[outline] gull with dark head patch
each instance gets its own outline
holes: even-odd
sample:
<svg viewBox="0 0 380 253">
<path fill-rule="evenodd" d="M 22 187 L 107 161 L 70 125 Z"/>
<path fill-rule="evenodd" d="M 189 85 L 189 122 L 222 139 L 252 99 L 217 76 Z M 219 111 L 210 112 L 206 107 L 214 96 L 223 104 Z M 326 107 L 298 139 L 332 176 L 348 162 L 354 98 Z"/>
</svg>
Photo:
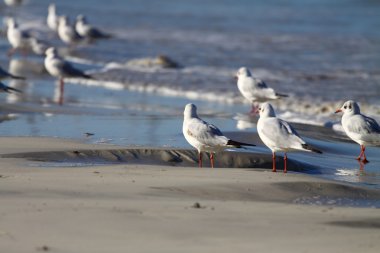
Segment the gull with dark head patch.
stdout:
<svg viewBox="0 0 380 253">
<path fill-rule="evenodd" d="M 267 86 L 265 82 L 253 76 L 251 72 L 245 67 L 241 67 L 238 71 L 236 75 L 238 89 L 244 97 L 252 103 L 252 108 L 251 113 L 256 113 L 258 107 L 256 103 L 266 102 L 266 101 L 279 99 L 282 97 L 287 97 L 288 95 L 278 93 L 273 89 Z"/>
<path fill-rule="evenodd" d="M 58 26 L 59 18 L 56 12 L 56 8 L 55 4 L 50 4 L 48 7 L 48 15 L 46 21 L 48 26 L 51 30 L 56 31 L 58 30 Z"/>
<path fill-rule="evenodd" d="M 343 112 L 343 114 L 341 122 L 344 130 L 348 137 L 349 137 L 361 146 L 361 151 L 359 155 L 356 159 L 365 163 L 369 162 L 366 157 L 365 152 L 366 146 L 380 146 L 380 127 L 378 123 L 374 119 L 361 114 L 359 105 L 355 101 L 349 100 L 344 103 L 342 107 L 334 112 L 336 113 Z"/>
<path fill-rule="evenodd" d="M 273 165 L 272 170 L 274 173 L 276 170 L 276 165 L 275 161 L 276 157 L 276 152 L 284 152 L 284 173 L 288 172 L 287 171 L 287 152 L 298 151 L 305 151 L 310 152 L 323 153 L 309 145 L 303 140 L 292 126 L 287 122 L 281 119 L 277 118 L 273 108 L 271 104 L 267 103 L 261 104 L 259 109 L 260 117 L 257 124 L 257 130 L 260 138 L 263 142 L 272 152 Z"/>
<path fill-rule="evenodd" d="M 89 24 L 86 17 L 83 15 L 78 15 L 76 21 L 75 25 L 75 29 L 79 35 L 90 40 L 99 39 L 104 39 L 112 37 L 110 35 L 103 32 L 99 29 Z"/>
<path fill-rule="evenodd" d="M 73 45 L 77 44 L 83 40 L 83 37 L 78 34 L 74 27 L 70 24 L 69 19 L 67 16 L 60 16 L 58 20 L 58 35 L 61 40 L 65 43 L 69 45 Z"/>
<path fill-rule="evenodd" d="M 256 146 L 253 144 L 249 144 L 236 141 L 232 140 L 225 136 L 223 134 L 215 125 L 210 124 L 203 120 L 198 117 L 197 112 L 197 107 L 193 104 L 186 104 L 184 112 L 183 131 L 183 135 L 190 145 L 197 149 L 198 153 L 199 163 L 199 167 L 202 167 L 202 152 L 206 152 L 210 153 L 210 157 L 211 167 L 214 167 L 214 154 L 229 148 L 240 148 L 243 146 Z"/>
<path fill-rule="evenodd" d="M 30 40 L 31 36 L 29 32 L 29 31 L 21 29 L 18 24 L 14 18 L 8 18 L 7 21 L 7 38 L 12 48 L 8 51 L 8 56 L 12 56 L 13 54 L 16 50 L 20 50 L 25 55 L 30 46 Z"/>
<path fill-rule="evenodd" d="M 71 77 L 79 77 L 87 79 L 93 78 L 89 75 L 84 73 L 83 71 L 76 68 L 59 56 L 56 48 L 52 47 L 51 47 L 46 50 L 46 56 L 44 61 L 44 65 L 49 74 L 55 77 L 58 77 L 60 82 L 60 88 L 63 94 L 64 84 L 64 78 Z M 61 98 L 60 100 L 60 104 L 62 104 Z"/>
</svg>

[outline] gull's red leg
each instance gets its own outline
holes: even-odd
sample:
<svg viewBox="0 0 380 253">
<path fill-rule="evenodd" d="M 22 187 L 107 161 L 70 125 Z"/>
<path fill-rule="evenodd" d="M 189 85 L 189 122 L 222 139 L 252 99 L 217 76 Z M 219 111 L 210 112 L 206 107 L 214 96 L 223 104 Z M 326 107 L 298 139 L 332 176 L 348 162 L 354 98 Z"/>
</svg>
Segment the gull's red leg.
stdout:
<svg viewBox="0 0 380 253">
<path fill-rule="evenodd" d="M 360 144 L 361 150 L 361 151 L 359 155 L 356 159 L 360 161 L 364 151 L 363 152 L 363 147 L 365 146 L 361 145 Z"/>
<path fill-rule="evenodd" d="M 287 159 L 288 161 L 287 155 L 288 154 L 284 153 L 284 171 L 282 172 L 287 173 Z"/>
<path fill-rule="evenodd" d="M 366 149 L 364 145 L 362 145 L 362 148 L 363 158 L 362 162 L 365 164 L 369 162 L 366 157 L 365 153 L 365 149 Z"/>
<path fill-rule="evenodd" d="M 210 153 L 210 155 L 211 167 L 214 168 L 214 154 L 212 153 Z"/>
<path fill-rule="evenodd" d="M 272 166 L 273 164 L 272 168 L 272 172 L 276 172 L 276 156 L 274 151 L 272 154 Z"/>
<path fill-rule="evenodd" d="M 202 168 L 202 154 L 199 150 L 198 154 L 199 162 L 199 168 Z"/>
<path fill-rule="evenodd" d="M 63 104 L 64 96 L 64 80 L 65 79 L 61 78 L 59 80 L 59 102 L 58 100 L 59 105 L 62 105 Z"/>
</svg>

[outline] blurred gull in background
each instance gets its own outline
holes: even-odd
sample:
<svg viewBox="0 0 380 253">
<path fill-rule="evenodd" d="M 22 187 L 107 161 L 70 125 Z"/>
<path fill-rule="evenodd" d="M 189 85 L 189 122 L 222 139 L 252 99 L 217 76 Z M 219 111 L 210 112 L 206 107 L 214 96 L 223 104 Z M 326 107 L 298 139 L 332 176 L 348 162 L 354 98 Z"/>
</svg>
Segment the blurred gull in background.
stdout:
<svg viewBox="0 0 380 253">
<path fill-rule="evenodd" d="M 58 30 L 58 26 L 59 18 L 57 14 L 56 13 L 56 8 L 55 4 L 50 4 L 48 8 L 48 9 L 47 24 L 50 29 L 54 31 L 56 31 Z"/>
<path fill-rule="evenodd" d="M 268 87 L 265 82 L 257 78 L 253 77 L 250 71 L 245 67 L 241 67 L 238 71 L 236 75 L 237 81 L 237 85 L 239 90 L 244 97 L 252 103 L 252 108 L 251 113 L 256 113 L 258 106 L 254 104 L 257 102 L 265 102 L 269 100 L 273 100 L 278 99 L 282 97 L 287 97 L 287 95 L 278 93 L 273 89 Z"/>
<path fill-rule="evenodd" d="M 87 18 L 83 15 L 78 15 L 76 19 L 75 28 L 76 32 L 81 36 L 86 38 L 90 40 L 97 39 L 106 38 L 110 38 L 111 36 L 101 31 L 97 28 L 94 27 L 87 22 Z"/>
<path fill-rule="evenodd" d="M 58 28 L 58 34 L 60 39 L 66 44 L 71 45 L 69 46 L 77 44 L 83 40 L 83 37 L 79 35 L 73 26 L 71 25 L 67 16 L 61 16 L 59 17 Z"/>
</svg>

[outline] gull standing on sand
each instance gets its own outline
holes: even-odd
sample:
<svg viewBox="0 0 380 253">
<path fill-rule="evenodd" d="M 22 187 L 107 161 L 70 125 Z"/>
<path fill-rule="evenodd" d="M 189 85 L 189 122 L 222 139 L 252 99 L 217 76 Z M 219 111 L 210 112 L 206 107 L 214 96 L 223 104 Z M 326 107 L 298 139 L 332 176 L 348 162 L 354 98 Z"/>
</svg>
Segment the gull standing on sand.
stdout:
<svg viewBox="0 0 380 253">
<path fill-rule="evenodd" d="M 11 87 L 4 84 L 5 83 L 0 82 L 0 92 L 12 93 L 14 91 L 20 93 L 22 93 L 22 91 L 18 89 L 14 88 Z"/>
<path fill-rule="evenodd" d="M 222 151 L 229 148 L 240 148 L 243 146 L 256 146 L 253 144 L 247 144 L 232 140 L 223 135 L 221 131 L 215 126 L 204 121 L 198 117 L 197 112 L 197 107 L 193 104 L 187 104 L 184 111 L 183 132 L 184 137 L 188 141 L 190 145 L 197 149 L 198 153 L 199 163 L 199 167 L 202 167 L 202 152 L 204 151 L 210 153 L 210 159 L 212 169 L 214 166 L 214 153 Z"/>
<path fill-rule="evenodd" d="M 75 29 L 80 36 L 90 39 L 90 40 L 93 39 L 110 38 L 111 36 L 90 25 L 87 21 L 86 17 L 83 15 L 78 15 L 76 19 L 75 28 Z"/>
<path fill-rule="evenodd" d="M 344 103 L 342 107 L 334 112 L 336 113 L 343 112 L 341 123 L 345 132 L 350 138 L 361 146 L 361 151 L 359 155 L 356 159 L 360 161 L 363 157 L 362 163 L 367 163 L 369 162 L 366 157 L 365 152 L 366 146 L 380 146 L 380 127 L 378 123 L 374 119 L 361 114 L 359 106 L 355 101 L 349 100 Z"/>
<path fill-rule="evenodd" d="M 23 53 L 26 54 L 26 49 L 27 51 L 30 46 L 30 39 L 31 37 L 28 31 L 22 30 L 19 27 L 15 19 L 13 18 L 8 18 L 7 21 L 7 38 L 9 42 L 12 47 L 8 52 L 8 56 L 12 56 L 15 51 L 18 50 L 22 50 Z"/>
<path fill-rule="evenodd" d="M 251 113 L 256 113 L 258 107 L 255 103 L 265 102 L 269 100 L 273 100 L 278 99 L 282 97 L 287 97 L 288 95 L 277 93 L 273 89 L 268 87 L 265 82 L 257 78 L 253 77 L 250 71 L 245 67 L 241 67 L 238 71 L 236 75 L 238 89 L 244 97 L 252 103 L 252 108 Z"/>
<path fill-rule="evenodd" d="M 271 104 L 267 103 L 262 103 L 259 109 L 260 117 L 257 124 L 257 130 L 260 138 L 263 142 L 272 152 L 272 158 L 273 164 L 272 171 L 275 172 L 276 170 L 276 155 L 275 153 L 279 151 L 284 152 L 284 173 L 288 172 L 287 171 L 287 152 L 296 151 L 306 151 L 311 152 L 322 153 L 322 152 L 312 147 L 305 142 L 298 134 L 293 127 L 290 126 L 287 122 L 276 117 L 274 110 Z"/>
<path fill-rule="evenodd" d="M 50 4 L 48 7 L 48 9 L 47 24 L 50 29 L 54 31 L 56 31 L 58 30 L 58 26 L 59 18 L 57 14 L 56 13 L 56 8 L 55 4 Z"/>
<path fill-rule="evenodd" d="M 70 26 L 69 20 L 67 16 L 61 16 L 59 17 L 58 28 L 58 34 L 60 39 L 65 43 L 71 45 L 79 43 L 83 38 L 83 37 L 78 34 L 75 29 L 71 24 Z"/>
<path fill-rule="evenodd" d="M 46 50 L 46 56 L 44 61 L 44 65 L 49 74 L 55 77 L 58 77 L 59 79 L 60 88 L 61 94 L 59 102 L 61 105 L 63 102 L 63 97 L 64 83 L 64 78 L 69 77 L 80 77 L 88 79 L 92 78 L 91 76 L 86 74 L 82 71 L 73 67 L 72 65 L 59 56 L 57 50 L 52 47 Z"/>
<path fill-rule="evenodd" d="M 15 79 L 25 80 L 25 77 L 19 76 L 14 75 L 12 74 L 0 67 L 0 80 L 8 78 Z"/>
</svg>

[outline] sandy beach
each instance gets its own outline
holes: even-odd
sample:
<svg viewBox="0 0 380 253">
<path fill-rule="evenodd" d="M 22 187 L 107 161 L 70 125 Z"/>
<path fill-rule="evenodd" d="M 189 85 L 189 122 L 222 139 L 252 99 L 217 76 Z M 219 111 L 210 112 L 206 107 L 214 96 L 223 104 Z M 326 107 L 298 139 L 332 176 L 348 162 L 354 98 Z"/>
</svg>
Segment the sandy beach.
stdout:
<svg viewBox="0 0 380 253">
<path fill-rule="evenodd" d="M 380 248 L 380 214 L 378 208 L 368 208 L 352 207 L 354 203 L 362 201 L 379 201 L 380 191 L 320 179 L 299 173 L 273 173 L 266 169 L 200 168 L 174 165 L 169 161 L 160 163 L 153 158 L 151 164 L 143 164 L 136 155 L 134 160 L 124 160 L 118 164 L 82 164 L 57 161 L 53 154 L 62 153 L 86 154 L 91 150 L 98 154 L 106 154 L 110 150 L 126 150 L 126 148 L 108 145 L 91 145 L 64 139 L 48 138 L 2 137 L 0 151 L 2 157 L 0 161 L 0 252 L 7 252 L 141 252 L 229 252 L 233 251 L 276 252 L 378 252 Z M 324 199 L 331 201 L 322 205 Z"/>
</svg>

